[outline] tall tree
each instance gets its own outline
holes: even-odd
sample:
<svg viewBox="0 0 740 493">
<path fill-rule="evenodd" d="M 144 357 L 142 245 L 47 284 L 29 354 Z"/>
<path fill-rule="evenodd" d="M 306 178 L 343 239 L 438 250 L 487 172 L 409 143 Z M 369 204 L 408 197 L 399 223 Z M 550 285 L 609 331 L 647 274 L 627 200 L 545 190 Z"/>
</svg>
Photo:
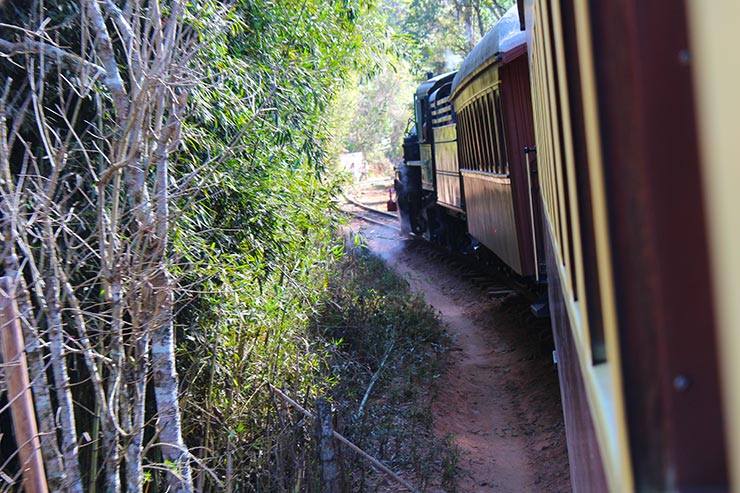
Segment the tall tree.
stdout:
<svg viewBox="0 0 740 493">
<path fill-rule="evenodd" d="M 169 491 L 192 491 L 189 454 L 181 433 L 172 309 L 173 287 L 168 258 L 168 234 L 171 224 L 170 154 L 177 149 L 188 93 L 195 81 L 188 67 L 198 45 L 183 2 L 145 0 L 118 5 L 113 1 L 82 0 L 81 5 L 38 1 L 29 12 L 11 0 L 3 6 L 5 23 L 0 33 L 0 49 L 5 56 L 0 165 L 3 170 L 2 197 L 5 264 L 30 291 L 22 295 L 29 348 L 48 346 L 48 354 L 40 353 L 41 364 L 32 366 L 34 382 L 46 379 L 43 358 L 47 358 L 53 371 L 52 392 L 58 405 L 58 423 L 46 412 L 40 412 L 41 428 L 59 436 L 62 463 L 61 489 L 72 492 L 101 481 L 107 491 L 120 492 L 122 471 L 127 492 L 143 490 L 146 383 L 151 379 L 156 401 L 156 436 Z M 73 399 L 73 386 L 88 387 L 101 414 L 86 419 L 83 407 Z M 79 442 L 96 427 L 99 422 L 100 438 L 93 435 L 84 460 L 93 472 L 83 480 Z M 47 456 L 51 484 L 58 469 L 58 456 Z M 98 480 L 96 456 L 103 454 L 104 479 Z M 47 402 L 43 390 L 36 388 L 38 402 Z M 80 358 L 85 363 L 84 371 L 75 366 Z"/>
<path fill-rule="evenodd" d="M 406 6 L 397 6 L 401 13 L 398 17 L 399 29 L 409 37 L 414 48 L 409 55 L 413 62 L 414 71 L 420 76 L 429 70 L 436 74 L 457 68 L 462 59 L 493 26 L 498 19 L 514 4 L 514 0 L 411 0 Z"/>
</svg>

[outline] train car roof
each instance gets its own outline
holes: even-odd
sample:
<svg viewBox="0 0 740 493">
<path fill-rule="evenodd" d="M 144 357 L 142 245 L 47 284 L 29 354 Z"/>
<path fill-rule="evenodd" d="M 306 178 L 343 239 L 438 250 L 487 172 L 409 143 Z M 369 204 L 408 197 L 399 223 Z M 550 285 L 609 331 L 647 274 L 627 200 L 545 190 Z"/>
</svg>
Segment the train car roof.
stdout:
<svg viewBox="0 0 740 493">
<path fill-rule="evenodd" d="M 463 62 L 453 81 L 452 88 L 452 95 L 467 80 L 495 61 L 498 54 L 506 52 L 526 43 L 526 32 L 521 30 L 518 10 L 516 5 L 513 5 L 466 57 Z"/>
<path fill-rule="evenodd" d="M 443 84 L 453 79 L 456 73 L 455 71 L 451 71 L 453 72 L 448 72 L 429 79 L 418 86 L 416 93 L 419 98 L 426 96 L 434 90 Z"/>
</svg>

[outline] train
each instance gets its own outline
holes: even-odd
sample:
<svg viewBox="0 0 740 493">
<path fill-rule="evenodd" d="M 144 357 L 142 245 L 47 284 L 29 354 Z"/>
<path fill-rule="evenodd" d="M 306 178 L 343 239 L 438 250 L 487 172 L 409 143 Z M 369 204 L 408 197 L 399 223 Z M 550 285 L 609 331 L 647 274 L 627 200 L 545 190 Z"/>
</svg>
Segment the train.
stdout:
<svg viewBox="0 0 740 493">
<path fill-rule="evenodd" d="M 414 126 L 403 141 L 404 162 L 399 166 L 395 185 L 402 224 L 408 232 L 463 251 L 481 247 L 493 254 L 512 276 L 546 287 L 560 385 L 572 485 L 575 492 L 740 492 L 740 289 L 740 221 L 736 212 L 740 170 L 739 157 L 740 65 L 727 51 L 740 42 L 740 3 L 732 1 L 664 0 L 597 2 L 583 0 L 518 0 L 464 60 L 459 70 L 430 78 L 419 85 L 414 96 Z"/>
</svg>

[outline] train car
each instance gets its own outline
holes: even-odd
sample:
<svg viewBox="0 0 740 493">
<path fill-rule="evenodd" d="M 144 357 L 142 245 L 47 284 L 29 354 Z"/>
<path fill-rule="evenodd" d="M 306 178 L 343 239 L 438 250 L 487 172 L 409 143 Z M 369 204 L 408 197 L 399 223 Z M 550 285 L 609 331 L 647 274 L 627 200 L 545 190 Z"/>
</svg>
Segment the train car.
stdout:
<svg viewBox="0 0 740 493">
<path fill-rule="evenodd" d="M 739 41 L 740 4 L 732 1 L 697 1 L 596 2 L 584 0 L 519 0 L 518 7 L 526 34 L 532 85 L 537 166 L 541 185 L 551 313 L 557 353 L 573 488 L 577 492 L 611 491 L 688 492 L 740 491 L 740 320 L 740 221 L 736 218 L 737 186 L 740 181 L 737 152 L 740 74 L 737 62 L 726 52 Z"/>
<path fill-rule="evenodd" d="M 484 245 L 515 273 L 522 277 L 541 278 L 544 260 L 540 230 L 538 181 L 536 170 L 531 166 L 524 149 L 535 145 L 525 35 L 521 32 L 517 9 L 510 9 L 464 60 L 452 83 L 450 99 L 457 117 L 459 163 L 469 234 Z"/>
</svg>

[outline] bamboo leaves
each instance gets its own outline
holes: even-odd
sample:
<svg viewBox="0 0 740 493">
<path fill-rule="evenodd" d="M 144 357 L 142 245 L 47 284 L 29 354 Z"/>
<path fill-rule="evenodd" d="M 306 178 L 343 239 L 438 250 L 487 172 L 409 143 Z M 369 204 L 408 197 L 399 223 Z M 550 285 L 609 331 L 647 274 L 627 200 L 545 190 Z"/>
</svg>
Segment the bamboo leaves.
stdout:
<svg viewBox="0 0 740 493">
<path fill-rule="evenodd" d="M 317 376 L 323 366 L 321 354 L 314 351 L 303 330 L 326 285 L 326 270 L 337 250 L 331 180 L 325 175 L 328 122 L 323 112 L 351 69 L 372 66 L 371 50 L 363 40 L 378 22 L 369 3 L 256 0 L 229 5 L 208 0 L 133 0 L 33 1 L 31 9 L 21 9 L 17 0 L 0 1 L 0 68 L 4 88 L 0 98 L 0 199 L 4 273 L 18 281 L 18 297 L 49 486 L 55 491 L 193 491 L 193 464 L 197 464 L 198 490 L 239 489 L 256 465 L 244 453 L 245 444 L 273 444 L 273 438 L 252 422 L 239 420 L 256 405 L 255 423 L 271 419 L 258 405 L 262 372 L 300 387 L 307 397 L 326 384 Z M 225 425 L 226 432 L 215 426 L 200 427 L 200 418 Z M 192 446 L 204 451 L 193 461 Z"/>
</svg>

